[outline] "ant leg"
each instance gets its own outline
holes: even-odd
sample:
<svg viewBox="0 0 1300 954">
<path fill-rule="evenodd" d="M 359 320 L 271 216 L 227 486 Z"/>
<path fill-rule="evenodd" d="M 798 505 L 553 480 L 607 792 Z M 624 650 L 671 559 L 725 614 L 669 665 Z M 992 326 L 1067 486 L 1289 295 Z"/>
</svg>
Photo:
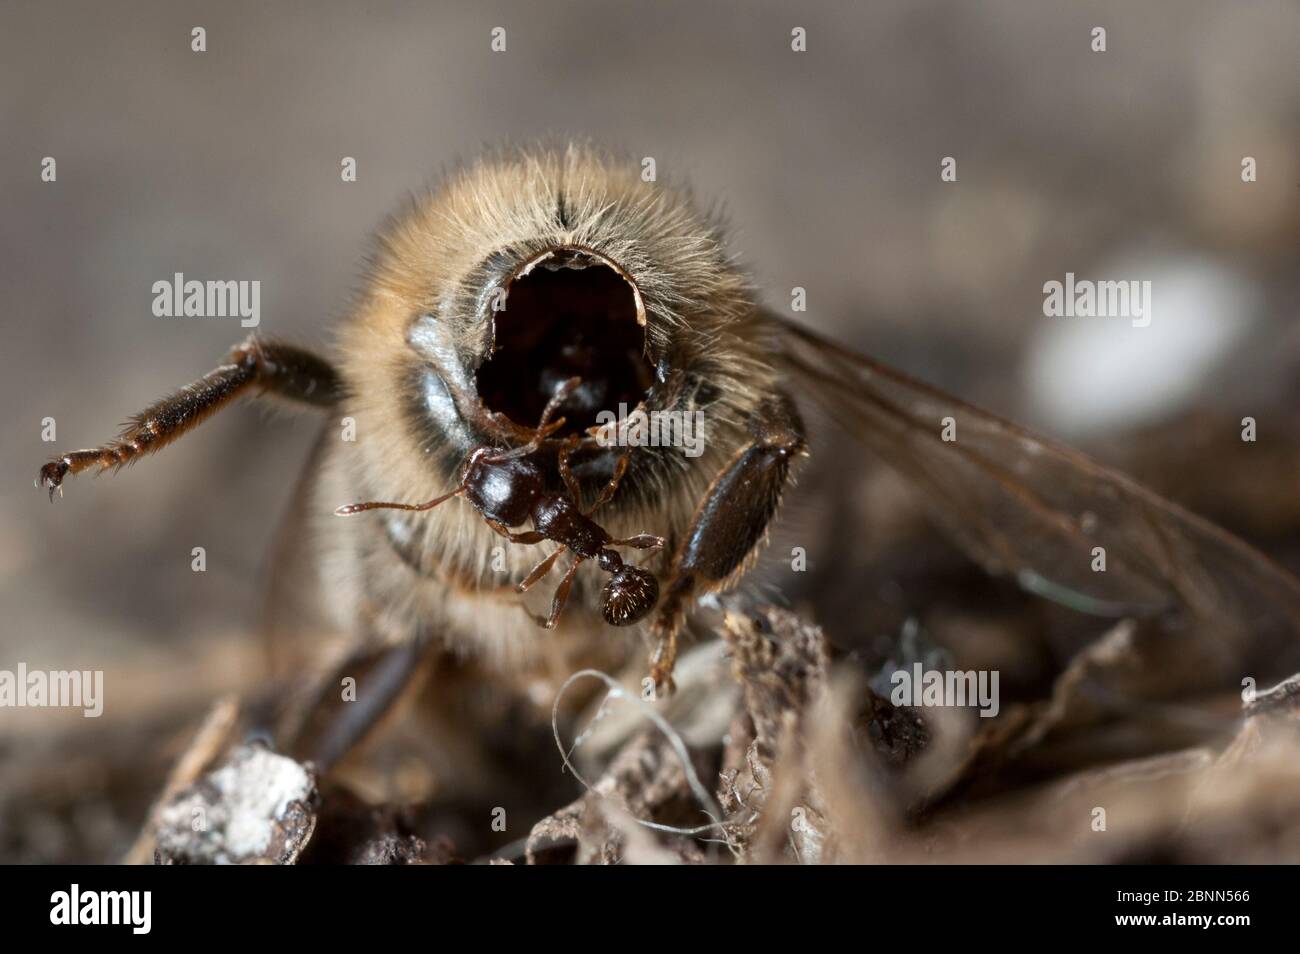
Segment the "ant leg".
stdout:
<svg viewBox="0 0 1300 954">
<path fill-rule="evenodd" d="M 567 380 L 558 386 L 542 412 L 537 428 L 538 434 L 546 429 L 549 422 L 560 406 L 581 383 L 580 378 L 574 377 Z"/>
<path fill-rule="evenodd" d="M 530 441 L 523 446 L 499 453 L 487 458 L 490 462 L 501 462 L 530 455 L 538 450 L 544 441 L 565 424 L 565 418 L 552 419 L 562 403 L 580 385 L 580 379 L 576 377 L 567 380 L 557 388 L 542 412 L 539 422 Z"/>
<path fill-rule="evenodd" d="M 580 565 L 587 559 L 580 556 L 576 556 L 555 592 L 550 615 L 545 621 L 539 620 L 543 628 L 550 629 L 554 628 L 562 611 L 567 602 L 576 573 Z"/>
<path fill-rule="evenodd" d="M 516 448 L 502 451 L 483 458 L 489 463 L 499 463 L 531 455 L 537 451 L 545 440 L 556 431 L 563 427 L 566 422 L 563 417 L 543 427 L 539 427 L 534 433 L 533 438 L 526 444 Z"/>
<path fill-rule="evenodd" d="M 496 532 L 511 542 L 521 544 L 535 544 L 541 542 L 547 538 L 538 531 L 529 531 L 518 533 L 510 531 L 506 526 L 498 522 L 485 518 L 485 522 Z"/>
<path fill-rule="evenodd" d="M 621 482 L 627 470 L 629 461 L 629 454 L 625 452 L 618 458 L 613 475 L 598 496 L 592 507 L 585 514 L 589 516 L 608 502 L 613 496 Z"/>
<path fill-rule="evenodd" d="M 565 547 L 560 547 L 537 564 L 524 580 L 516 588 L 517 592 L 524 593 L 550 572 L 560 554 L 564 552 Z"/>
<path fill-rule="evenodd" d="M 623 539 L 610 541 L 610 546 L 625 546 L 637 549 L 661 549 L 665 544 L 665 538 L 649 534 L 639 534 Z"/>
<path fill-rule="evenodd" d="M 542 412 L 538 425 L 534 431 L 532 439 L 526 445 L 486 458 L 492 462 L 500 462 L 530 455 L 538 450 L 544 441 L 552 434 L 564 426 L 565 419 L 552 420 L 562 403 L 581 383 L 580 378 L 573 377 L 558 386 Z"/>
<path fill-rule="evenodd" d="M 581 509 L 581 491 L 580 486 L 573 474 L 570 465 L 570 457 L 579 444 L 579 440 L 576 435 L 566 441 L 557 458 L 558 469 L 567 490 L 574 503 Z"/>
</svg>

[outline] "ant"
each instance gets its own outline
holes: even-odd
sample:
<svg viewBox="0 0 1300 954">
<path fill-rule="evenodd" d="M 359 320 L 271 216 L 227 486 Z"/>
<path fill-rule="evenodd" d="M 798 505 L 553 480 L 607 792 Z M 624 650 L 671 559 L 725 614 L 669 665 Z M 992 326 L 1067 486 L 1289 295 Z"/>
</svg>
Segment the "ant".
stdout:
<svg viewBox="0 0 1300 954">
<path fill-rule="evenodd" d="M 514 543 L 535 544 L 550 539 L 561 546 L 540 562 L 515 589 L 521 594 L 551 572 L 559 556 L 567 550 L 575 555 L 555 593 L 548 618 L 534 617 L 543 628 L 553 629 L 566 603 L 579 565 L 589 559 L 596 560 L 601 570 L 611 574 L 602 591 L 602 616 L 613 626 L 628 626 L 644 618 L 656 605 L 660 587 L 653 573 L 625 562 L 611 547 L 624 546 L 640 549 L 662 549 L 665 539 L 646 533 L 615 540 L 590 515 L 611 500 L 629 466 L 627 453 L 619 457 L 613 474 L 589 510 L 579 509 L 580 491 L 569 464 L 570 455 L 582 444 L 577 434 L 559 442 L 558 467 L 567 492 L 546 494 L 543 471 L 532 457 L 552 440 L 551 435 L 565 424 L 565 419 L 551 420 L 562 403 L 581 383 L 574 377 L 558 387 L 545 408 L 529 442 L 510 451 L 483 444 L 471 450 L 461 468 L 461 482 L 452 492 L 420 504 L 377 502 L 354 503 L 335 510 L 341 517 L 381 507 L 409 511 L 429 511 L 452 497 L 464 495 L 494 531 Z M 510 528 L 520 526 L 531 518 L 534 530 L 514 533 Z"/>
</svg>

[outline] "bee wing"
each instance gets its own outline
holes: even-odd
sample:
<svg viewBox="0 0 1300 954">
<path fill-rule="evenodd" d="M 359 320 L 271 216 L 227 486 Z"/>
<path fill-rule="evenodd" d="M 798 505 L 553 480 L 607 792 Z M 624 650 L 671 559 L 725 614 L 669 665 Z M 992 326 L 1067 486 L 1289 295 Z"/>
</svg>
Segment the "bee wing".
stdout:
<svg viewBox="0 0 1300 954">
<path fill-rule="evenodd" d="M 1046 439 L 770 314 L 775 325 L 774 348 L 785 371 L 844 428 L 916 486 L 946 529 L 988 572 L 1013 575 L 1024 588 L 1079 610 L 1101 616 L 1154 615 L 1182 609 L 1210 622 L 1224 636 L 1262 636 L 1265 629 L 1287 638 L 1290 647 L 1300 632 L 1300 582 L 1245 542 L 1072 449 Z M 1097 569 L 1103 551 L 1105 570 Z"/>
</svg>

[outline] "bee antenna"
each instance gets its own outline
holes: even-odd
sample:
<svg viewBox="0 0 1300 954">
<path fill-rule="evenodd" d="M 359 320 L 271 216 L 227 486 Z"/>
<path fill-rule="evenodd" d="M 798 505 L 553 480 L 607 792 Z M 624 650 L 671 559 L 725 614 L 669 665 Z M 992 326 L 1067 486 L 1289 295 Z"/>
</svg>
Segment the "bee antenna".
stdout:
<svg viewBox="0 0 1300 954">
<path fill-rule="evenodd" d="M 434 508 L 451 498 L 460 495 L 467 488 L 463 485 L 449 493 L 420 504 L 407 504 L 395 502 L 372 501 L 355 503 L 339 507 L 333 512 L 339 516 L 347 516 L 374 509 L 392 509 L 408 511 L 426 511 Z"/>
</svg>

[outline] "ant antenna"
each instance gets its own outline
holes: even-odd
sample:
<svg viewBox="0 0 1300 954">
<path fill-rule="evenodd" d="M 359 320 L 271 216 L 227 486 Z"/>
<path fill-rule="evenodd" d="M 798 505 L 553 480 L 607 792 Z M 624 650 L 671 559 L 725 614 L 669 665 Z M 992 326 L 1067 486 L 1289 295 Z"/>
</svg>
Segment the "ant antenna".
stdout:
<svg viewBox="0 0 1300 954">
<path fill-rule="evenodd" d="M 409 504 L 377 501 L 356 503 L 339 507 L 333 512 L 339 516 L 347 516 L 374 509 L 392 509 L 408 511 L 426 511 L 434 508 L 451 498 L 462 494 L 467 488 L 463 485 L 444 495 L 420 504 Z"/>
</svg>

